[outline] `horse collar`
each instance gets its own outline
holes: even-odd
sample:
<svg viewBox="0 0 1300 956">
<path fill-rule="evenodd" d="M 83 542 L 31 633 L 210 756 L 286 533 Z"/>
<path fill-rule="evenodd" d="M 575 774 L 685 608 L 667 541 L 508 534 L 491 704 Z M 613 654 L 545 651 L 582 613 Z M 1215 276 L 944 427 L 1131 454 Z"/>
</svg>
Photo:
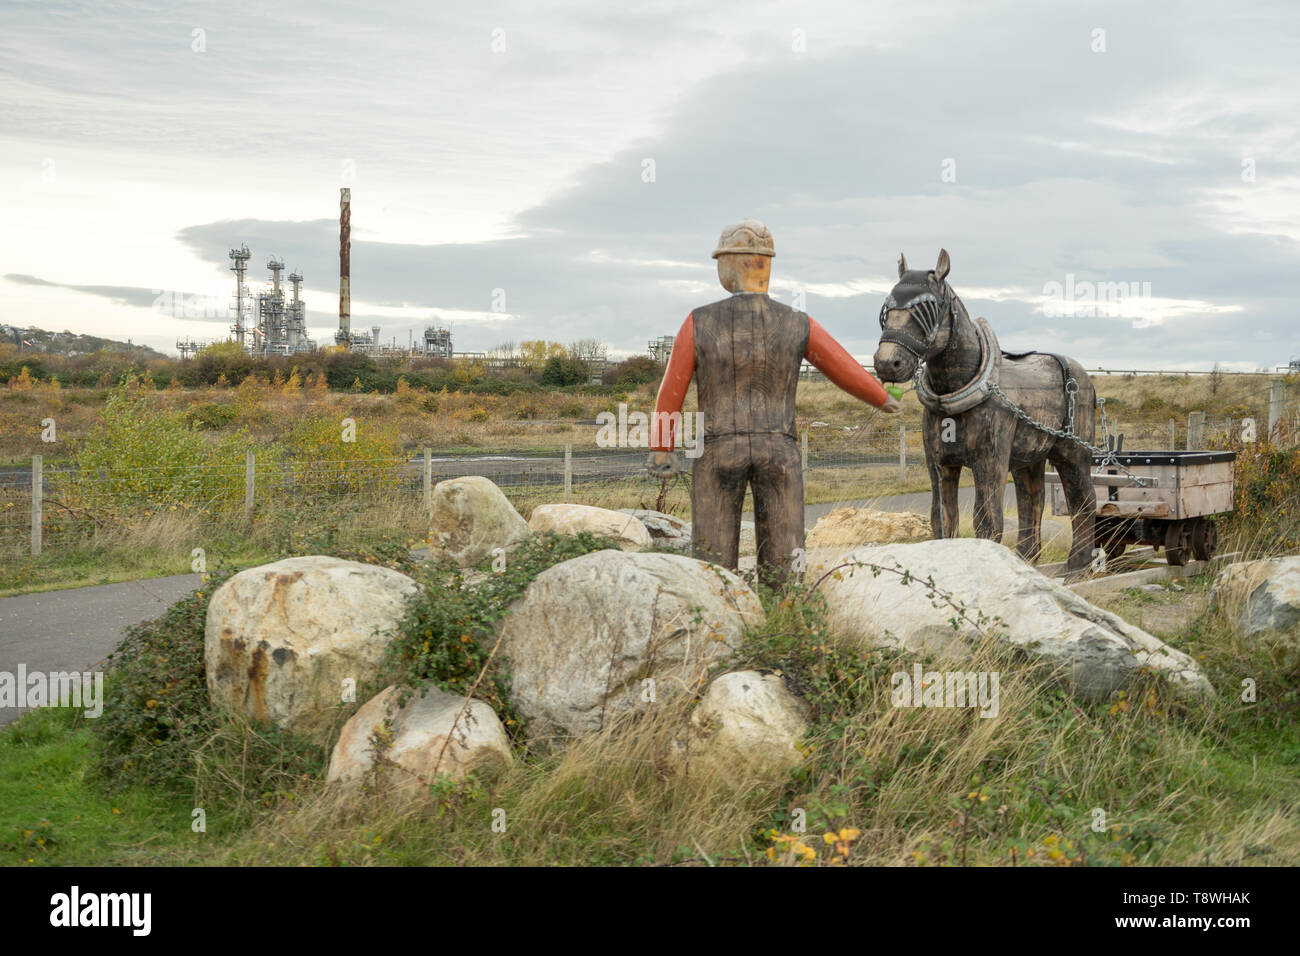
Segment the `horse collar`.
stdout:
<svg viewBox="0 0 1300 956">
<path fill-rule="evenodd" d="M 987 399 L 998 382 L 1001 352 L 996 337 L 986 319 L 981 317 L 972 320 L 977 332 L 981 351 L 980 367 L 973 379 L 964 386 L 952 392 L 941 394 L 934 392 L 927 382 L 927 368 L 924 364 L 918 368 L 915 387 L 918 400 L 930 411 L 945 415 L 958 414 L 976 407 Z"/>
</svg>

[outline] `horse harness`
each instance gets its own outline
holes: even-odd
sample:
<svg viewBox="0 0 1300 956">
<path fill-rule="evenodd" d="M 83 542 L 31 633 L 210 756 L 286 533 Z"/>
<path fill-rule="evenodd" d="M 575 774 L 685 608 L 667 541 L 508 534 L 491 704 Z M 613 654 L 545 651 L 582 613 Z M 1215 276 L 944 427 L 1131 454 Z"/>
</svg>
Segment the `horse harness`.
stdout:
<svg viewBox="0 0 1300 956">
<path fill-rule="evenodd" d="M 956 301 L 950 286 L 945 282 L 943 300 L 931 293 L 924 293 L 910 300 L 906 307 L 924 337 L 920 340 L 905 331 L 884 328 L 888 311 L 898 307 L 892 293 L 886 298 L 880 313 L 881 341 L 896 343 L 919 360 L 914 385 L 919 402 L 932 412 L 939 414 L 959 414 L 979 406 L 991 396 L 997 396 L 1021 421 L 1056 438 L 1066 439 L 1085 447 L 1093 454 L 1106 456 L 1101 465 L 1114 463 L 1137 485 L 1144 486 L 1147 482 L 1124 467 L 1110 450 L 1097 447 L 1077 436 L 1074 427 L 1076 398 L 1079 387 L 1064 357 L 1055 353 L 1034 351 L 1006 352 L 1001 350 L 991 327 L 983 317 L 972 320 L 980 340 L 982 364 L 972 382 L 953 392 L 938 395 L 926 383 L 926 354 L 933 345 L 945 321 L 951 326 Z M 1067 400 L 1067 416 L 1060 429 L 1038 422 L 1007 396 L 998 383 L 1001 360 L 1019 360 L 1036 354 L 1050 355 L 1060 367 Z M 1094 409 L 1098 403 L 1094 392 Z"/>
</svg>

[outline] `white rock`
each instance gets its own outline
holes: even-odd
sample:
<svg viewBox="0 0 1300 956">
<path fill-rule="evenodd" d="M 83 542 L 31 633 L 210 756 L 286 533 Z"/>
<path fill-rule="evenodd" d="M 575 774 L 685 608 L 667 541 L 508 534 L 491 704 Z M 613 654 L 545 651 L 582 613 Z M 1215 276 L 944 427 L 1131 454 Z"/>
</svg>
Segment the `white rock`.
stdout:
<svg viewBox="0 0 1300 956">
<path fill-rule="evenodd" d="M 806 704 L 788 690 L 781 676 L 751 671 L 728 672 L 715 678 L 691 715 L 691 760 L 693 764 L 704 764 L 713 772 L 721 773 L 733 781 L 787 771 L 801 764 L 804 757 L 798 746 L 808 728 Z"/>
<path fill-rule="evenodd" d="M 1212 599 L 1231 616 L 1240 632 L 1248 636 L 1265 631 L 1285 632 L 1300 625 L 1300 556 L 1284 556 L 1231 564 L 1217 576 L 1212 592 Z"/>
<path fill-rule="evenodd" d="M 440 774 L 445 774 L 460 782 L 470 771 L 511 766 L 513 759 L 505 729 L 490 705 L 474 699 L 466 706 L 465 698 L 430 686 L 423 697 L 414 691 L 404 707 L 396 707 L 400 689 L 391 686 L 369 701 L 346 723 L 333 750 L 326 780 L 348 783 L 360 781 L 375 764 L 377 746 L 382 750 L 381 776 L 397 788 L 421 788 L 434 782 Z"/>
<path fill-rule="evenodd" d="M 433 556 L 445 554 L 463 566 L 472 566 L 484 562 L 497 547 L 507 549 L 529 537 L 528 525 L 497 486 L 488 479 L 480 476 L 467 476 L 439 482 L 433 490 L 429 540 Z"/>
<path fill-rule="evenodd" d="M 691 524 L 684 519 L 658 511 L 643 509 L 619 509 L 619 513 L 630 515 L 636 518 L 644 525 L 654 544 L 679 549 L 689 549 L 691 542 Z"/>
<path fill-rule="evenodd" d="M 205 667 L 208 690 L 213 703 L 257 721 L 267 721 L 303 737 L 322 739 L 338 715 L 350 679 L 353 692 L 376 678 L 381 660 L 411 597 L 420 590 L 414 581 L 397 571 L 326 556 L 295 557 L 243 571 L 221 584 L 210 600 L 205 625 Z"/>
<path fill-rule="evenodd" d="M 890 568 L 898 566 L 912 572 L 910 585 L 889 570 L 874 576 L 868 568 L 842 571 L 823 582 L 832 632 L 851 643 L 881 645 L 960 658 L 968 655 L 976 630 L 959 619 L 960 631 L 954 631 L 950 622 L 957 612 L 940 598 L 927 597 L 926 578 L 966 606 L 966 615 L 974 620 L 979 612 L 1002 619 L 985 630 L 1005 632 L 1005 641 L 1058 668 L 1084 697 L 1103 698 L 1128 685 L 1138 669 L 1145 667 L 1168 674 L 1174 685 L 1192 693 L 1211 694 L 1211 685 L 1193 659 L 1110 612 L 1100 609 L 1023 562 L 1013 551 L 989 540 L 957 538 L 859 548 L 849 553 L 849 559 Z"/>
<path fill-rule="evenodd" d="M 561 534 L 573 535 L 585 532 L 618 540 L 624 550 L 646 549 L 651 546 L 651 536 L 643 523 L 635 517 L 618 511 L 591 506 L 568 503 L 557 503 L 535 506 L 530 518 L 529 527 L 533 532 L 550 531 Z"/>
<path fill-rule="evenodd" d="M 684 689 L 695 693 L 712 663 L 727 656 L 741 643 L 744 629 L 765 619 L 758 597 L 736 576 L 718 566 L 680 555 L 602 550 L 560 563 L 539 575 L 512 607 L 502 627 L 501 651 L 510 661 L 512 697 L 524 718 L 527 737 L 576 736 L 598 731 L 617 715 L 647 707 L 647 695 L 659 700 Z"/>
</svg>

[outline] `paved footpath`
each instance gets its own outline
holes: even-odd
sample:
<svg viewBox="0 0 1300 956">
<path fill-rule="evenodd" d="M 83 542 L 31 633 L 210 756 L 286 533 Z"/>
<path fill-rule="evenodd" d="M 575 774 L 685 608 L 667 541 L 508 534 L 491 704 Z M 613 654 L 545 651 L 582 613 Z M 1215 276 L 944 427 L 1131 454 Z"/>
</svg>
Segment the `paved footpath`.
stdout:
<svg viewBox="0 0 1300 956">
<path fill-rule="evenodd" d="M 90 671 L 119 644 L 123 628 L 154 617 L 200 585 L 200 576 L 195 573 L 166 577 L 0 598 L 0 672 L 16 674 L 20 662 L 29 672 Z M 914 511 L 928 516 L 930 493 L 920 492 L 868 500 L 806 506 L 806 525 L 810 529 L 818 518 L 836 507 L 866 505 L 888 511 Z M 1014 488 L 1007 487 L 1005 543 L 1014 544 L 1015 526 Z M 970 487 L 959 491 L 964 526 L 969 526 L 974 492 Z M 1060 522 L 1044 520 L 1044 537 L 1069 533 Z M 22 709 L 0 707 L 0 727 L 17 718 Z"/>
<path fill-rule="evenodd" d="M 19 663 L 29 672 L 90 671 L 116 648 L 126 627 L 154 617 L 199 586 L 201 579 L 196 573 L 31 594 L 0 599 L 0 672 L 17 673 Z M 0 727 L 16 719 L 26 708 L 0 707 Z"/>
</svg>

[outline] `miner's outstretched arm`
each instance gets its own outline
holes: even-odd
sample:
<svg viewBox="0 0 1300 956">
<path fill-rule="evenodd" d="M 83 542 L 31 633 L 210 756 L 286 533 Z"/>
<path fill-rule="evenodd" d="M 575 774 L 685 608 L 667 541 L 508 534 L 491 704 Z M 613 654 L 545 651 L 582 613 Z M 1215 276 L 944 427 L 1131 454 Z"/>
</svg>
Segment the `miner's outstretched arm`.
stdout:
<svg viewBox="0 0 1300 956">
<path fill-rule="evenodd" d="M 825 374 L 834 385 L 864 402 L 887 411 L 896 410 L 898 403 L 886 391 L 880 382 L 860 365 L 826 330 L 810 317 L 809 321 L 810 329 L 805 358 Z"/>
<path fill-rule="evenodd" d="M 673 451 L 675 438 L 675 426 L 663 417 L 680 412 L 695 369 L 693 337 L 693 312 L 684 321 L 674 341 L 670 358 L 657 395 L 655 414 L 652 420 L 650 447 L 652 451 Z"/>
</svg>

